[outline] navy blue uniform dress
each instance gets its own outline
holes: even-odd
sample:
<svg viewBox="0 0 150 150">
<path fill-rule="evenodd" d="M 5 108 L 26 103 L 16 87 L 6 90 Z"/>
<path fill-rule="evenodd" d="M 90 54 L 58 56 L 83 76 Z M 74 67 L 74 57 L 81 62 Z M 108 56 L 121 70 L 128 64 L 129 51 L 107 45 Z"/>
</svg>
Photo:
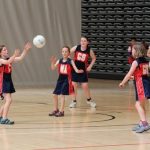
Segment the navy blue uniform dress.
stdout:
<svg viewBox="0 0 150 150">
<path fill-rule="evenodd" d="M 10 64 L 6 65 L 4 65 L 3 80 L 2 93 L 14 93 L 15 91 L 14 85 L 13 84 L 11 75 L 12 69 L 12 65 Z"/>
<path fill-rule="evenodd" d="M 140 101 L 145 99 L 150 98 L 150 79 L 148 75 L 149 75 L 149 63 L 144 57 L 140 57 L 135 60 L 136 62 L 137 60 L 138 65 L 134 73 L 134 77 L 135 81 L 134 80 L 135 90 L 136 96 L 136 100 L 140 100 Z"/>
<path fill-rule="evenodd" d="M 60 95 L 69 95 L 73 93 L 73 88 L 71 76 L 72 69 L 71 60 L 70 58 L 66 59 L 68 60 L 64 62 L 63 59 L 63 58 L 59 60 L 58 69 L 59 75 L 56 86 L 54 90 L 53 94 Z"/>
<path fill-rule="evenodd" d="M 74 61 L 77 68 L 80 69 L 84 70 L 84 72 L 79 74 L 80 73 L 76 73 L 75 70 L 73 70 L 72 75 L 72 81 L 76 82 L 85 83 L 83 82 L 88 82 L 88 75 L 86 70 L 87 68 L 88 63 L 88 59 L 90 55 L 90 47 L 88 46 L 86 50 L 82 51 L 81 49 L 81 45 L 78 45 L 75 51 L 74 57 Z"/>
</svg>

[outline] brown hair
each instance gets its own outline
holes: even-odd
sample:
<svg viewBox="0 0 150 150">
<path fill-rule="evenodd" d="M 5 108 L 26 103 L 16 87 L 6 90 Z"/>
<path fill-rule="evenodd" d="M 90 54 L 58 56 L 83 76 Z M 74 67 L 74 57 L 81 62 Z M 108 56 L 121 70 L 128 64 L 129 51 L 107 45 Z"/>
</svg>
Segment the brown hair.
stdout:
<svg viewBox="0 0 150 150">
<path fill-rule="evenodd" d="M 67 48 L 69 53 L 70 53 L 70 47 L 68 46 L 63 46 L 62 49 L 65 48 Z"/>
<path fill-rule="evenodd" d="M 88 42 L 90 42 L 89 38 L 83 35 L 82 37 L 81 35 L 81 38 L 85 38 Z"/>
<path fill-rule="evenodd" d="M 0 54 L 2 50 L 5 46 L 6 45 L 0 45 Z"/>
<path fill-rule="evenodd" d="M 145 54 L 146 57 L 147 55 L 147 53 L 149 49 L 149 44 L 144 41 L 142 41 L 141 44 L 142 44 L 142 48 Z"/>
</svg>

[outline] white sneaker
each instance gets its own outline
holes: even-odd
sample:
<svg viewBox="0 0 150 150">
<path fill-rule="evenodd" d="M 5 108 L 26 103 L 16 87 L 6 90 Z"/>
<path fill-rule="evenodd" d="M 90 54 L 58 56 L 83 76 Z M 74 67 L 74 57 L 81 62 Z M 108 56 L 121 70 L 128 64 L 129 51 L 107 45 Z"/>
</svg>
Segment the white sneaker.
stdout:
<svg viewBox="0 0 150 150">
<path fill-rule="evenodd" d="M 93 108 L 97 107 L 96 106 L 96 103 L 94 101 L 90 100 L 91 101 L 87 101 L 87 105 L 88 104 Z"/>
<path fill-rule="evenodd" d="M 72 101 L 69 106 L 71 108 L 76 108 L 77 102 Z"/>
</svg>

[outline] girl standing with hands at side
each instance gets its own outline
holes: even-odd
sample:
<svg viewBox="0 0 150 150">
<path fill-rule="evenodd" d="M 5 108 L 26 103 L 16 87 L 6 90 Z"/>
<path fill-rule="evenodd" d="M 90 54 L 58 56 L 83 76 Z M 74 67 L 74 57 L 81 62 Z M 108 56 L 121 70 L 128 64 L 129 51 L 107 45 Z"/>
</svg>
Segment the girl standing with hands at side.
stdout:
<svg viewBox="0 0 150 150">
<path fill-rule="evenodd" d="M 133 62 L 129 71 L 126 75 L 122 81 L 119 85 L 119 87 L 124 87 L 125 85 L 131 77 L 133 74 L 134 78 L 134 82 L 136 97 L 136 101 L 135 106 L 140 118 L 139 124 L 135 126 L 132 130 L 136 132 L 137 133 L 141 133 L 150 129 L 150 127 L 147 121 L 146 115 L 145 102 L 146 99 L 150 98 L 150 79 L 148 75 L 149 75 L 149 63 L 145 58 L 145 52 L 143 49 L 142 45 L 136 44 L 135 44 L 132 49 L 132 56 L 133 56 L 135 60 Z"/>
<path fill-rule="evenodd" d="M 49 116 L 63 117 L 64 115 L 65 97 L 65 95 L 68 95 L 73 94 L 74 90 L 72 84 L 72 78 L 71 74 L 72 72 L 72 68 L 78 73 L 82 73 L 83 71 L 84 70 L 79 70 L 75 65 L 74 61 L 70 59 L 70 48 L 68 46 L 64 46 L 62 49 L 62 58 L 58 60 L 56 60 L 56 57 L 51 57 L 51 69 L 54 70 L 56 68 L 58 68 L 59 77 L 58 78 L 56 86 L 53 93 L 54 104 L 54 108 L 52 112 L 48 114 L 50 115 Z M 60 109 L 58 109 L 58 96 L 60 96 L 61 104 Z"/>
<path fill-rule="evenodd" d="M 76 65 L 78 69 L 80 69 L 84 70 L 84 72 L 80 74 L 73 70 L 72 77 L 73 84 L 75 92 L 75 94 L 73 96 L 73 100 L 69 106 L 71 108 L 75 108 L 77 104 L 77 99 L 76 101 L 77 93 L 78 83 L 80 83 L 82 88 L 83 89 L 87 100 L 87 104 L 88 104 L 93 108 L 97 107 L 96 106 L 96 103 L 92 100 L 89 88 L 88 81 L 88 72 L 90 72 L 96 60 L 96 57 L 93 50 L 89 47 L 89 42 L 87 38 L 83 36 L 80 41 L 80 45 L 77 45 L 71 48 L 71 53 L 74 53 L 74 57 L 75 65 Z M 91 58 L 91 61 L 89 65 L 88 63 L 88 59 Z"/>
<path fill-rule="evenodd" d="M 0 108 L 0 123 L 3 124 L 7 124 L 9 125 L 14 124 L 14 121 L 12 121 L 7 118 L 10 106 L 12 102 L 12 93 L 16 92 L 15 91 L 15 90 L 12 79 L 11 75 L 12 69 L 12 62 L 17 62 L 22 60 L 25 56 L 31 47 L 31 45 L 32 44 L 28 43 L 26 45 L 25 43 L 24 49 L 20 56 L 15 57 L 17 56 L 16 55 L 9 58 L 8 51 L 5 45 L 1 45 L 0 48 L 0 57 L 1 55 L 0 61 L 2 69 L 1 68 L 2 72 L 1 72 L 3 77 L 2 80 L 2 92 L 4 96 L 4 103 Z"/>
</svg>

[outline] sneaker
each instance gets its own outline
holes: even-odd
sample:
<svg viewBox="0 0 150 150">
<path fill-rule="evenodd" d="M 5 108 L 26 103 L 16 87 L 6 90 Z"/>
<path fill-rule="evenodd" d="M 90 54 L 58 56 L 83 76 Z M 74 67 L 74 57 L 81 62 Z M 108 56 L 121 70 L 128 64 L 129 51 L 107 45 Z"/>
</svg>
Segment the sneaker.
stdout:
<svg viewBox="0 0 150 150">
<path fill-rule="evenodd" d="M 88 104 L 93 108 L 97 107 L 96 106 L 96 103 L 94 101 L 90 100 L 91 101 L 87 101 L 87 105 Z"/>
<path fill-rule="evenodd" d="M 71 108 L 76 108 L 77 102 L 72 101 L 69 106 Z"/>
<path fill-rule="evenodd" d="M 139 124 L 135 125 L 132 129 L 132 131 L 135 131 L 139 129 L 141 125 Z"/>
<path fill-rule="evenodd" d="M 136 130 L 136 133 L 144 133 L 142 132 L 146 131 L 150 129 L 150 126 L 149 125 L 145 126 L 141 125 L 139 129 Z"/>
<path fill-rule="evenodd" d="M 64 115 L 64 110 L 63 112 L 59 112 L 54 115 L 57 117 L 63 117 Z"/>
<path fill-rule="evenodd" d="M 55 110 L 50 113 L 49 112 L 49 116 L 55 116 L 59 111 L 60 110 Z"/>
<path fill-rule="evenodd" d="M 9 119 L 1 119 L 1 123 L 0 121 L 1 124 L 9 125 L 13 125 L 14 123 L 14 121 L 10 121 Z"/>
<path fill-rule="evenodd" d="M 140 127 L 141 125 L 142 127 L 142 122 L 140 120 L 139 123 L 135 125 L 132 129 L 132 131 L 135 131 L 139 129 Z"/>
<path fill-rule="evenodd" d="M 3 100 L 4 100 L 4 97 L 2 93 L 0 95 L 0 99 Z"/>
</svg>

